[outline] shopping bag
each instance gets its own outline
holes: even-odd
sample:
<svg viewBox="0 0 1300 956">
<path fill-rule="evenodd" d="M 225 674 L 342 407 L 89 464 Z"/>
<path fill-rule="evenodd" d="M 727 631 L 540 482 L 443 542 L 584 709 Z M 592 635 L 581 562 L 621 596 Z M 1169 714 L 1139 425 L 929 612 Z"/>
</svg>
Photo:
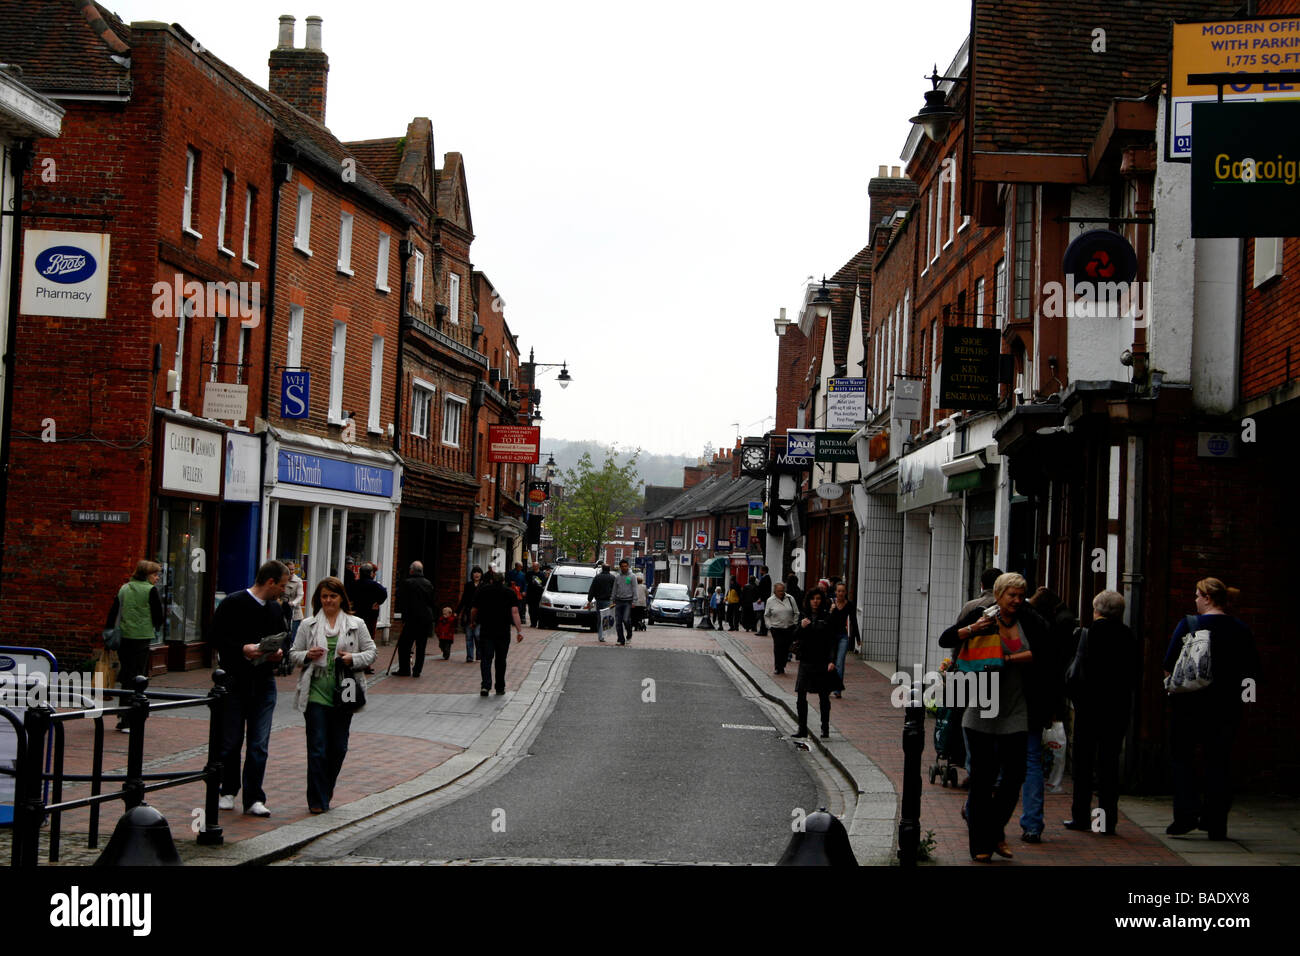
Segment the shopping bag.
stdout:
<svg viewBox="0 0 1300 956">
<path fill-rule="evenodd" d="M 1047 786 L 1053 788 L 1053 793 L 1061 784 L 1065 771 L 1067 739 L 1063 722 L 1055 720 L 1049 729 L 1042 731 L 1042 751 L 1045 763 L 1044 772 L 1044 779 Z"/>
</svg>

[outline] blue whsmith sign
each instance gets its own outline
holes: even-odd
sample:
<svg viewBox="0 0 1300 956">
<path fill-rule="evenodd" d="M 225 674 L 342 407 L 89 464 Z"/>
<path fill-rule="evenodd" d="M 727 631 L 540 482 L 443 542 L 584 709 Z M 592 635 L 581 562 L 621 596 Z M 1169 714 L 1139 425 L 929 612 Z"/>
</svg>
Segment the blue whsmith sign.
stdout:
<svg viewBox="0 0 1300 956">
<path fill-rule="evenodd" d="M 393 470 L 284 450 L 278 452 L 277 471 L 278 480 L 287 483 L 386 497 L 391 497 L 393 490 Z"/>
</svg>

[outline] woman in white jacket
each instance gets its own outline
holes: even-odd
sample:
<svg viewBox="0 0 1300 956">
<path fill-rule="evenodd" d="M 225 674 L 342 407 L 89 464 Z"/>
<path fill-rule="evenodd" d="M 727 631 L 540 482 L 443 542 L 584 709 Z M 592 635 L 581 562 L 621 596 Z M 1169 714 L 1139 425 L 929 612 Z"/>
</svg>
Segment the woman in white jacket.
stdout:
<svg viewBox="0 0 1300 956">
<path fill-rule="evenodd" d="M 353 669 L 353 680 L 364 681 L 364 669 L 372 663 L 378 651 L 362 619 L 353 615 L 343 582 L 335 577 L 327 577 L 319 582 L 312 596 L 313 615 L 300 623 L 290 654 L 294 666 L 301 667 L 295 698 L 295 707 L 305 714 L 308 758 L 307 800 L 311 813 L 321 813 L 328 810 L 347 749 L 353 708 L 336 704 L 355 698 L 356 689 L 339 685 L 338 662 Z"/>
</svg>

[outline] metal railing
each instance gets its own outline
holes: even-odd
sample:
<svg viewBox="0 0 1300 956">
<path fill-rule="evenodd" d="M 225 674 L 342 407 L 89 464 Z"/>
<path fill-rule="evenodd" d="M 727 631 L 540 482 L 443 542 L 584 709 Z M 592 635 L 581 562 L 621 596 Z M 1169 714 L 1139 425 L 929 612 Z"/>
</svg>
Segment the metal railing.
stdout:
<svg viewBox="0 0 1300 956">
<path fill-rule="evenodd" d="M 222 845 L 222 829 L 218 822 L 224 716 L 228 693 L 225 670 L 213 672 L 213 687 L 204 695 L 156 691 L 148 694 L 148 678 L 136 676 L 133 690 L 105 689 L 98 692 L 118 699 L 118 706 L 58 711 L 44 704 L 28 707 L 21 718 L 7 707 L 0 707 L 0 715 L 14 727 L 17 738 L 16 769 L 0 768 L 0 772 L 16 777 L 11 860 L 13 867 L 38 865 L 40 829 L 49 816 L 49 863 L 59 862 L 62 814 L 88 806 L 90 813 L 88 848 L 98 848 L 100 804 L 122 800 L 124 812 L 142 804 L 146 793 L 199 782 L 205 783 L 205 800 L 196 842 L 201 845 Z M 209 708 L 208 758 L 203 770 L 144 773 L 146 723 L 152 713 L 200 706 Z M 91 773 L 64 773 L 66 723 L 89 718 L 95 720 Z M 119 716 L 129 730 L 126 773 L 103 773 L 104 717 Z M 90 796 L 63 801 L 64 782 L 90 782 Z M 53 762 L 50 772 L 44 772 L 46 742 L 53 729 Z M 122 789 L 103 793 L 103 783 L 121 781 Z M 44 801 L 44 782 L 49 781 L 50 803 Z"/>
</svg>

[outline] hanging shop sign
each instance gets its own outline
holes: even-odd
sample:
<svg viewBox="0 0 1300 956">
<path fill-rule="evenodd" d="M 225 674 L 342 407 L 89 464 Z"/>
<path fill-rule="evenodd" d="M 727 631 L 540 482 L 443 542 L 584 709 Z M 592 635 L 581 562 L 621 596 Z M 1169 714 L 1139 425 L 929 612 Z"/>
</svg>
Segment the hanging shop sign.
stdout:
<svg viewBox="0 0 1300 956">
<path fill-rule="evenodd" d="M 980 329 L 949 326 L 944 329 L 938 407 L 948 409 L 992 410 L 997 408 L 999 385 L 999 361 L 1002 333 L 996 329 Z"/>
<path fill-rule="evenodd" d="M 820 499 L 828 500 L 835 500 L 843 496 L 844 492 L 843 486 L 834 482 L 823 482 L 817 486 L 816 493 Z"/>
<path fill-rule="evenodd" d="M 310 371 L 283 371 L 281 381 L 280 418 L 285 419 L 301 419 L 308 418 L 310 413 Z"/>
<path fill-rule="evenodd" d="M 1300 236 L 1300 101 L 1264 103 L 1196 103 L 1193 110 L 1197 125 L 1197 148 L 1192 157 L 1192 192 L 1191 233 L 1193 237 Z"/>
<path fill-rule="evenodd" d="M 858 464 L 858 457 L 856 447 L 856 442 L 850 441 L 854 432 L 819 431 L 815 433 L 814 444 L 814 458 L 816 462 L 844 462 Z"/>
<path fill-rule="evenodd" d="M 684 550 L 684 536 L 672 536 L 671 541 L 670 550 L 676 552 Z"/>
<path fill-rule="evenodd" d="M 1173 24 L 1172 64 L 1169 87 L 1172 122 L 1168 124 L 1172 134 L 1167 155 L 1173 159 L 1193 158 L 1193 128 L 1197 130 L 1197 152 L 1204 147 L 1200 139 L 1202 128 L 1194 117 L 1194 104 L 1217 102 L 1218 88 L 1213 85 L 1191 85 L 1189 75 L 1232 72 L 1279 72 L 1276 82 L 1231 84 L 1223 88 L 1225 105 L 1234 102 L 1257 103 L 1265 101 L 1292 99 L 1300 94 L 1300 82 L 1287 75 L 1300 68 L 1300 19 L 1292 15 L 1285 17 Z"/>
<path fill-rule="evenodd" d="M 921 421 L 921 406 L 923 394 L 923 380 L 897 377 L 894 381 L 894 394 L 892 402 L 893 410 L 892 418 L 901 421 Z"/>
<path fill-rule="evenodd" d="M 826 427 L 830 430 L 855 430 L 867 417 L 866 378 L 829 378 L 826 384 Z"/>
<path fill-rule="evenodd" d="M 743 551 L 748 549 L 749 545 L 749 529 L 745 527 L 733 527 L 730 531 L 730 543 L 733 550 Z"/>
<path fill-rule="evenodd" d="M 886 430 L 877 434 L 870 439 L 868 447 L 869 448 L 868 461 L 878 461 L 888 457 L 890 450 L 890 432 Z"/>
<path fill-rule="evenodd" d="M 813 463 L 812 451 L 813 447 L 810 439 L 807 447 L 808 453 L 804 455 L 795 454 L 787 452 L 787 436 L 775 436 L 770 437 L 770 452 L 769 459 L 771 470 L 776 473 L 783 474 L 799 474 L 810 469 Z"/>
<path fill-rule="evenodd" d="M 230 432 L 226 437 L 224 500 L 235 502 L 256 502 L 260 500 L 259 478 L 261 471 L 261 439 L 256 436 Z"/>
<path fill-rule="evenodd" d="M 349 462 L 281 449 L 277 458 L 277 480 L 286 483 L 391 498 L 393 489 L 393 470 Z"/>
<path fill-rule="evenodd" d="M 549 500 L 550 495 L 549 491 L 550 487 L 549 481 L 532 479 L 528 483 L 528 501 L 535 503 L 540 503 Z"/>
<path fill-rule="evenodd" d="M 653 544 L 653 551 L 660 552 L 666 550 L 666 545 L 667 543 L 665 539 L 654 539 Z"/>
<path fill-rule="evenodd" d="M 163 424 L 163 455 L 160 486 L 163 491 L 185 495 L 218 496 L 221 490 L 222 468 L 224 445 L 220 433 L 201 430 L 168 421 Z"/>
<path fill-rule="evenodd" d="M 20 312 L 30 315 L 104 319 L 106 315 L 110 234 L 29 230 L 23 232 L 24 249 Z"/>
<path fill-rule="evenodd" d="M 495 463 L 514 463 L 535 464 L 539 463 L 540 426 L 488 425 L 488 461 Z"/>
<path fill-rule="evenodd" d="M 694 540 L 696 548 L 707 548 L 709 539 L 708 533 L 704 531 L 695 532 Z"/>
<path fill-rule="evenodd" d="M 1111 283 L 1115 286 L 1129 284 L 1136 277 L 1138 265 L 1135 249 L 1122 234 L 1106 229 L 1088 230 L 1077 237 L 1067 247 L 1063 262 L 1064 275 L 1076 293 L 1092 293 L 1095 302 L 1103 300 L 1097 287 L 1097 283 Z M 1070 294 L 1070 301 L 1074 302 L 1074 294 Z"/>
<path fill-rule="evenodd" d="M 751 520 L 761 520 L 763 517 L 763 502 L 752 500 L 748 502 L 748 518 Z"/>
<path fill-rule="evenodd" d="M 202 415 L 206 418 L 222 421 L 240 422 L 247 418 L 248 384 L 209 382 L 205 383 Z"/>
</svg>

